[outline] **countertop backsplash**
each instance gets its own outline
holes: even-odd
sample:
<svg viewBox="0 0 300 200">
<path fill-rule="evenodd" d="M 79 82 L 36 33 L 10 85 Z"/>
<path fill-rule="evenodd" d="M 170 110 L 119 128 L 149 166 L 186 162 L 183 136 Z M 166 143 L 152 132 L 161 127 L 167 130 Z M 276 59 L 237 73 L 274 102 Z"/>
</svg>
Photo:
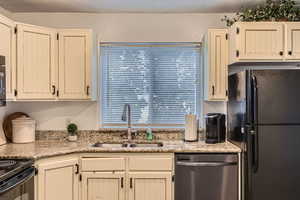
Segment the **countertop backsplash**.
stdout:
<svg viewBox="0 0 300 200">
<path fill-rule="evenodd" d="M 114 129 L 105 128 L 97 130 L 82 130 L 78 131 L 78 140 L 86 142 L 109 141 L 118 141 L 127 139 L 127 129 Z M 154 128 L 152 130 L 154 137 L 153 141 L 162 140 L 182 140 L 184 137 L 184 129 L 166 129 Z M 62 141 L 67 140 L 68 135 L 67 131 L 60 131 L 50 130 L 48 131 L 36 131 L 36 140 L 55 140 Z M 146 140 L 146 129 L 133 129 L 138 131 L 133 135 L 133 140 Z M 199 140 L 203 140 L 204 138 L 203 130 L 201 129 L 198 131 L 199 135 Z"/>
</svg>

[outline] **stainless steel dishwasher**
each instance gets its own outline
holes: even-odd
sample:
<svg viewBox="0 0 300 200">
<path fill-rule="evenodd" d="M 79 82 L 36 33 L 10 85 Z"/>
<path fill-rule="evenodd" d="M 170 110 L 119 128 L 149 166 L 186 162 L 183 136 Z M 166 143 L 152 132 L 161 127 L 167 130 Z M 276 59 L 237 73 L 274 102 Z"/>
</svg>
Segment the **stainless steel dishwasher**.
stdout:
<svg viewBox="0 0 300 200">
<path fill-rule="evenodd" d="M 238 156 L 234 154 L 176 154 L 176 158 L 175 160 L 176 164 L 175 169 L 175 200 L 238 200 Z"/>
</svg>

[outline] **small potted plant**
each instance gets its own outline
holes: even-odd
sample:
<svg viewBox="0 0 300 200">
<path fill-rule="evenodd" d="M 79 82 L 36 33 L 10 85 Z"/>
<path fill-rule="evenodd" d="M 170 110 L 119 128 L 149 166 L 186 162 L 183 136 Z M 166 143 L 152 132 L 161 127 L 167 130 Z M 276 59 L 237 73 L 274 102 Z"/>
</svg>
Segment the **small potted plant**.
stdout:
<svg viewBox="0 0 300 200">
<path fill-rule="evenodd" d="M 78 128 L 76 124 L 72 123 L 70 123 L 67 127 L 68 135 L 69 133 L 68 137 L 68 140 L 74 142 L 72 141 L 77 141 L 77 132 Z"/>
</svg>

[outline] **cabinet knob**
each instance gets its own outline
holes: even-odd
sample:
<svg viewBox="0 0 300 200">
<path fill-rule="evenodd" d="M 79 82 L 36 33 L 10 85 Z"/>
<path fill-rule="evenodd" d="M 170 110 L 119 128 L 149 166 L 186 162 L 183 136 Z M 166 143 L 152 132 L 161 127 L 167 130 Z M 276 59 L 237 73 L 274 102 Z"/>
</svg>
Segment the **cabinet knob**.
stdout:
<svg viewBox="0 0 300 200">
<path fill-rule="evenodd" d="M 283 51 L 280 51 L 279 54 L 281 56 L 283 56 Z"/>
<path fill-rule="evenodd" d="M 124 186 L 124 179 L 125 178 L 121 177 L 121 188 L 125 187 Z"/>
<path fill-rule="evenodd" d="M 52 95 L 55 95 L 56 93 L 56 86 L 54 85 L 52 85 Z"/>
<path fill-rule="evenodd" d="M 90 93 L 89 91 L 90 87 L 90 86 L 87 86 L 86 93 L 88 97 Z"/>
<path fill-rule="evenodd" d="M 288 51 L 288 55 L 292 55 L 292 51 Z"/>
<path fill-rule="evenodd" d="M 215 88 L 216 87 L 212 86 L 212 96 L 216 95 L 215 94 Z"/>
<path fill-rule="evenodd" d="M 131 177 L 130 180 L 130 188 L 133 188 L 133 181 Z"/>
</svg>

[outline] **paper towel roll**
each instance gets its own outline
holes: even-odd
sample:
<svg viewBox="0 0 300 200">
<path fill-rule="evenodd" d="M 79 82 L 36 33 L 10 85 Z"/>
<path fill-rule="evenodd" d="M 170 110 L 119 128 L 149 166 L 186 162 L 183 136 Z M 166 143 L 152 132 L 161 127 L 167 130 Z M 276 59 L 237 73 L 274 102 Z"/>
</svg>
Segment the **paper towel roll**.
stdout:
<svg viewBox="0 0 300 200">
<path fill-rule="evenodd" d="M 197 116 L 193 114 L 186 114 L 185 117 L 185 135 L 184 140 L 189 142 L 198 141 L 198 123 Z"/>
</svg>

